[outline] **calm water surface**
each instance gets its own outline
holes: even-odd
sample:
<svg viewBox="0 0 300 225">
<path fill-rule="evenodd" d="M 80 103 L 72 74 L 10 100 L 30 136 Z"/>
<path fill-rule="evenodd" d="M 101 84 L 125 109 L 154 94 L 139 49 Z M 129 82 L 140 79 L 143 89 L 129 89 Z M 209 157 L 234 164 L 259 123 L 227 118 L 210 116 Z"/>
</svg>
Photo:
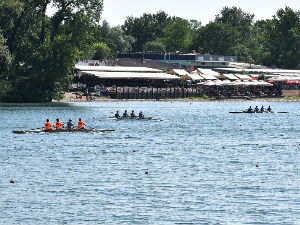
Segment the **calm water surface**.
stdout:
<svg viewBox="0 0 300 225">
<path fill-rule="evenodd" d="M 102 103 L 75 103 L 68 106 L 54 107 L 35 105 L 23 105 L 19 107 L 6 105 L 0 107 L 0 116 L 2 123 L 0 134 L 1 147 L 0 156 L 0 224 L 168 224 L 300 224 L 300 190 L 299 173 L 300 169 L 299 154 L 300 106 L 299 102 L 154 102 L 104 102 Z M 21 130 L 40 127 L 48 117 L 53 123 L 57 117 L 66 122 L 70 117 L 76 122 L 80 116 L 87 124 L 100 129 L 117 129 L 112 133 L 70 133 L 48 134 L 13 134 L 11 130 Z M 142 111 L 148 116 L 153 116 L 164 120 L 146 121 L 116 121 L 103 119 L 113 115 L 116 110 L 124 111 L 124 109 Z M 227 112 L 262 104 L 266 107 L 270 104 L 274 110 L 291 112 L 288 114 L 231 114 Z M 16 183 L 10 184 L 12 178 Z"/>
</svg>

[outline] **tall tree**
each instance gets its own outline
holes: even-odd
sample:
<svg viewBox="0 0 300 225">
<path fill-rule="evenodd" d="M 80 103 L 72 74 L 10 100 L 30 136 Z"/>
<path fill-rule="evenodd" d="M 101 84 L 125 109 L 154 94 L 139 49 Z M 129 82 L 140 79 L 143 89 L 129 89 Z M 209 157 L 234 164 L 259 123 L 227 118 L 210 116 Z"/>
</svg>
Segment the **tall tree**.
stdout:
<svg viewBox="0 0 300 225">
<path fill-rule="evenodd" d="M 133 51 L 137 52 L 143 50 L 143 47 L 145 43 L 156 40 L 157 38 L 161 38 L 163 35 L 163 31 L 171 21 L 171 19 L 169 15 L 162 11 L 159 12 L 155 14 L 149 14 L 145 13 L 140 17 L 139 18 L 131 16 L 127 17 L 123 26 L 122 27 L 125 32 L 126 35 L 132 36 L 134 37 L 136 41 L 133 46 Z"/>
<path fill-rule="evenodd" d="M 51 2 L 48 0 L 0 0 L 0 25 L 10 54 L 12 58 L 11 69 L 6 73 L 7 81 L 13 88 L 4 95 L 0 96 L 4 101 L 18 101 L 22 102 L 29 101 L 50 101 L 54 98 L 59 98 L 59 92 L 66 82 L 76 60 L 83 56 L 85 51 L 93 42 L 93 38 L 92 31 L 99 21 L 102 8 L 102 1 L 94 0 L 55 0 L 51 3 L 58 9 L 52 18 L 49 17 L 44 13 Z"/>
<path fill-rule="evenodd" d="M 196 40 L 193 47 L 198 51 L 203 54 L 210 53 L 208 54 L 229 55 L 235 55 L 235 49 L 237 45 L 238 39 L 237 41 L 238 31 L 228 24 L 224 24 L 219 22 L 211 22 L 203 27 L 201 27 L 197 33 Z"/>
<path fill-rule="evenodd" d="M 166 50 L 169 52 L 174 52 L 178 51 L 185 52 L 189 50 L 192 43 L 191 29 L 189 21 L 181 18 L 173 18 L 173 22 L 168 25 L 163 31 L 163 38 L 161 39 L 165 46 L 166 46 Z"/>
<path fill-rule="evenodd" d="M 265 31 L 264 35 L 265 41 L 265 47 L 266 51 L 270 52 L 267 63 L 271 63 L 281 68 L 293 69 L 300 68 L 300 12 L 293 11 L 290 7 L 285 7 L 285 9 L 279 9 L 273 17 L 273 19 L 268 21 L 265 27 Z"/>
</svg>

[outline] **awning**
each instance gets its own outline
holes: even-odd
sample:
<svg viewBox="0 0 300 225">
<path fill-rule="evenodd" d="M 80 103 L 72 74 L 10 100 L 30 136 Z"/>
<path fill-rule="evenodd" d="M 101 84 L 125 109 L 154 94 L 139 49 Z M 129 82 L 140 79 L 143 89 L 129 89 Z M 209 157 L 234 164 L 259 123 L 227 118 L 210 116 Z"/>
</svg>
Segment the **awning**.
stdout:
<svg viewBox="0 0 300 225">
<path fill-rule="evenodd" d="M 177 80 L 181 78 L 179 76 L 163 73 L 144 73 L 124 72 L 108 72 L 90 71 L 82 71 L 83 74 L 93 75 L 99 78 L 106 79 L 149 79 L 168 80 Z"/>
<path fill-rule="evenodd" d="M 223 74 L 224 76 L 230 80 L 237 80 L 240 79 L 232 74 Z"/>
<path fill-rule="evenodd" d="M 162 70 L 155 69 L 151 68 L 143 67 L 130 67 L 112 66 L 81 66 L 75 65 L 75 68 L 82 71 L 93 71 L 110 72 L 150 72 L 148 73 L 162 72 Z"/>
<path fill-rule="evenodd" d="M 202 77 L 207 80 L 216 80 L 217 78 L 215 76 L 207 74 L 201 74 Z"/>
<path fill-rule="evenodd" d="M 210 69 L 208 69 L 198 68 L 197 71 L 201 74 L 199 75 L 205 74 L 209 75 L 218 76 L 219 74 L 219 73 L 214 71 Z"/>
<path fill-rule="evenodd" d="M 193 80 L 204 80 L 204 78 L 196 73 L 190 73 L 188 76 Z"/>
<path fill-rule="evenodd" d="M 252 80 L 252 78 L 250 76 L 242 74 L 235 74 L 235 76 L 242 80 Z"/>
</svg>

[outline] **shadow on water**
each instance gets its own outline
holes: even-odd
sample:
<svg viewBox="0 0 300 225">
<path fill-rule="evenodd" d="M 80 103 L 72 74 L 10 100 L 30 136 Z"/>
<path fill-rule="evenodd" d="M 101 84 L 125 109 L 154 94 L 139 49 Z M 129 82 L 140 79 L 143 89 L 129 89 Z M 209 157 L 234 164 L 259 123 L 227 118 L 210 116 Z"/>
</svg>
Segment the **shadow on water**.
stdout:
<svg viewBox="0 0 300 225">
<path fill-rule="evenodd" d="M 71 107 L 75 106 L 70 103 L 62 102 L 55 102 L 39 103 L 1 103 L 0 101 L 0 107 Z"/>
</svg>

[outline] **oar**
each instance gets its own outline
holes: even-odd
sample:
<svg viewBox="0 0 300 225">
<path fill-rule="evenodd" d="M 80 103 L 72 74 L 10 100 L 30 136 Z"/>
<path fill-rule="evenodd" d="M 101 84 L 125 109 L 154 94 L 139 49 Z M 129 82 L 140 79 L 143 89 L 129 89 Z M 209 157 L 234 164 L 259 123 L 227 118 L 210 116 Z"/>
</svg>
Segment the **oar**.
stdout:
<svg viewBox="0 0 300 225">
<path fill-rule="evenodd" d="M 94 128 L 87 125 L 84 125 L 87 127 L 93 130 L 98 130 Z"/>
<path fill-rule="evenodd" d="M 43 129 L 45 127 L 40 127 L 36 128 L 30 129 L 31 130 Z"/>
</svg>

